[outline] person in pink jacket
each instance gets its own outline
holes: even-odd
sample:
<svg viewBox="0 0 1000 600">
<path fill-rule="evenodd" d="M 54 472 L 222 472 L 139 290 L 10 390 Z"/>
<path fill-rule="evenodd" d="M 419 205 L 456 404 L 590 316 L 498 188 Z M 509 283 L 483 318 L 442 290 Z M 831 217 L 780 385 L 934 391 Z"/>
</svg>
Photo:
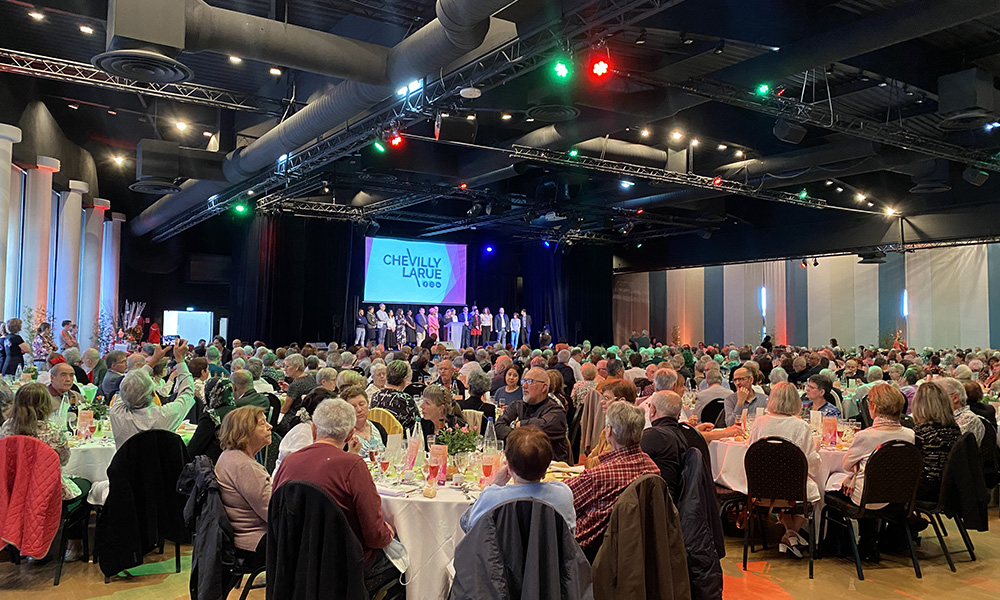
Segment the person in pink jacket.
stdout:
<svg viewBox="0 0 1000 600">
<path fill-rule="evenodd" d="M 432 307 L 429 309 L 428 320 L 428 336 L 432 335 L 439 339 L 440 339 L 439 332 L 440 325 L 438 317 L 438 311 L 437 307 Z"/>
</svg>

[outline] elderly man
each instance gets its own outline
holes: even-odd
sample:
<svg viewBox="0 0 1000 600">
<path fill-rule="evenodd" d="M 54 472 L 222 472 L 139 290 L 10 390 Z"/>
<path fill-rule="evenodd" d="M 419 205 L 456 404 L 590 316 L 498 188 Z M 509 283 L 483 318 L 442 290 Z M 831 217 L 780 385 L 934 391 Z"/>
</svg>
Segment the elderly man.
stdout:
<svg viewBox="0 0 1000 600">
<path fill-rule="evenodd" d="M 175 400 L 162 406 L 153 405 L 153 396 L 154 384 L 146 369 L 137 369 L 129 372 L 121 378 L 121 390 L 109 409 L 109 416 L 116 447 L 120 447 L 124 442 L 137 433 L 154 429 L 173 431 L 178 427 L 195 403 L 193 379 L 184 361 L 188 350 L 186 340 L 180 339 L 175 343 L 173 350 L 176 361 L 178 374 L 175 380 Z"/>
<path fill-rule="evenodd" d="M 81 359 L 83 368 L 87 375 L 87 379 L 84 383 L 88 382 L 98 386 L 102 384 L 108 370 L 105 360 L 101 358 L 99 352 L 93 348 L 89 348 L 83 352 Z"/>
<path fill-rule="evenodd" d="M 105 398 L 105 402 L 110 402 L 115 393 L 117 393 L 123 377 L 127 370 L 127 356 L 125 352 L 121 351 L 112 351 L 107 354 L 106 359 L 108 370 L 99 388 L 99 393 Z"/>
<path fill-rule="evenodd" d="M 724 399 L 726 427 L 734 426 L 737 417 L 741 416 L 744 410 L 755 414 L 756 408 L 766 408 L 767 398 L 763 393 L 755 393 L 752 388 L 753 380 L 752 374 L 748 369 L 740 367 L 734 372 L 733 381 L 737 390 Z"/>
<path fill-rule="evenodd" d="M 700 421 L 704 408 L 711 402 L 717 399 L 724 399 L 733 393 L 722 384 L 725 380 L 722 376 L 720 371 L 717 369 L 706 370 L 704 380 L 707 384 L 706 388 L 696 393 L 695 408 L 695 413 Z"/>
<path fill-rule="evenodd" d="M 569 392 L 576 383 L 576 375 L 572 367 L 568 364 L 570 359 L 570 350 L 564 349 L 557 352 L 557 363 L 553 369 L 557 371 L 562 375 L 565 387 Z"/>
<path fill-rule="evenodd" d="M 53 366 L 50 370 L 50 382 L 48 385 L 49 392 L 53 398 L 56 405 L 60 402 L 63 395 L 68 394 L 75 398 L 77 403 L 83 402 L 83 397 L 75 384 L 74 386 L 75 373 L 73 367 L 67 363 L 60 363 Z"/>
<path fill-rule="evenodd" d="M 363 568 L 366 587 L 373 594 L 400 574 L 382 551 L 394 538 L 394 529 L 384 520 L 379 493 L 364 461 L 358 454 L 358 442 L 354 432 L 357 419 L 354 407 L 342 399 L 326 399 L 317 406 L 312 416 L 312 423 L 316 442 L 286 456 L 274 476 L 274 491 L 289 481 L 302 481 L 315 485 L 330 494 L 342 511 L 363 549 Z M 343 450 L 349 439 L 348 451 Z"/>
<path fill-rule="evenodd" d="M 574 372 L 574 378 L 576 383 L 584 381 L 582 370 L 582 366 L 584 354 L 581 348 L 575 347 L 570 352 L 570 358 L 567 363 Z"/>
<path fill-rule="evenodd" d="M 266 411 L 271 407 L 268 398 L 256 391 L 253 385 L 253 377 L 249 370 L 238 370 L 233 372 L 230 378 L 233 388 L 233 398 L 237 407 L 248 406 L 259 406 Z"/>
<path fill-rule="evenodd" d="M 604 381 L 608 377 L 607 366 L 607 359 L 600 359 L 596 361 L 597 376 L 600 383 Z"/>
<path fill-rule="evenodd" d="M 495 425 L 498 438 L 503 439 L 514 429 L 523 425 L 536 425 L 548 435 L 552 444 L 556 460 L 567 461 L 571 460 L 567 435 L 568 427 L 566 412 L 560 402 L 548 394 L 549 380 L 545 370 L 541 368 L 530 368 L 522 378 L 523 399 L 509 403 Z"/>
<path fill-rule="evenodd" d="M 601 455 L 601 464 L 566 482 L 573 493 L 577 520 L 576 539 L 592 562 L 600 547 L 615 502 L 628 485 L 644 474 L 660 474 L 658 466 L 640 447 L 645 418 L 642 410 L 626 402 L 614 402 L 606 409 L 604 434 L 613 451 Z"/>
<path fill-rule="evenodd" d="M 427 335 L 428 319 L 424 307 L 420 307 L 414 318 L 416 341 L 416 345 L 420 347 Z"/>
<path fill-rule="evenodd" d="M 975 436 L 977 444 L 981 444 L 985 433 L 985 426 L 981 418 L 972 411 L 967 404 L 968 399 L 966 390 L 960 380 L 950 377 L 935 380 L 948 395 L 953 407 L 955 420 L 963 434 L 971 432 Z"/>
<path fill-rule="evenodd" d="M 72 347 L 67 349 L 63 352 L 63 356 L 67 364 L 68 364 L 73 368 L 76 381 L 81 385 L 83 385 L 89 382 L 87 371 L 80 366 L 81 353 L 78 347 Z"/>
<path fill-rule="evenodd" d="M 431 383 L 442 386 L 451 391 L 452 395 L 456 401 L 464 399 L 466 387 L 464 383 L 456 378 L 456 370 L 451 360 L 447 359 L 442 359 L 438 364 L 437 370 L 438 372 L 438 379 Z"/>
<path fill-rule="evenodd" d="M 389 316 L 384 303 L 379 304 L 379 308 L 376 312 L 377 332 L 377 337 L 378 345 L 384 346 L 386 334 L 388 326 Z"/>
<path fill-rule="evenodd" d="M 213 345 L 208 347 L 206 351 L 206 359 L 208 359 L 210 376 L 214 377 L 219 376 L 224 376 L 228 377 L 229 373 L 220 363 L 221 357 L 221 351 L 218 347 Z"/>
<path fill-rule="evenodd" d="M 623 379 L 624 373 L 624 366 L 621 360 L 613 358 L 607 360 L 605 364 L 605 371 L 606 375 L 602 381 L 598 384 L 597 389 L 598 392 L 602 391 L 604 386 L 609 384 L 613 381 Z M 599 362 L 598 367 L 599 374 L 601 370 L 601 366 Z"/>
<path fill-rule="evenodd" d="M 681 483 L 681 476 L 684 454 L 688 448 L 688 444 L 680 428 L 678 418 L 681 413 L 682 405 L 682 397 L 673 391 L 657 391 L 647 400 L 645 406 L 651 426 L 643 432 L 640 445 L 642 450 L 656 463 L 662 477 L 667 483 L 672 498 L 679 498 Z"/>
<path fill-rule="evenodd" d="M 804 356 L 798 356 L 794 358 L 792 363 L 793 369 L 792 373 L 789 373 L 789 382 L 796 384 L 803 384 L 803 386 L 810 375 L 811 375 L 807 360 Z"/>
<path fill-rule="evenodd" d="M 253 389 L 261 394 L 275 393 L 274 387 L 269 383 L 261 378 L 263 370 L 263 363 L 261 359 L 257 357 L 247 358 L 247 369 L 251 374 L 253 378 Z"/>
</svg>

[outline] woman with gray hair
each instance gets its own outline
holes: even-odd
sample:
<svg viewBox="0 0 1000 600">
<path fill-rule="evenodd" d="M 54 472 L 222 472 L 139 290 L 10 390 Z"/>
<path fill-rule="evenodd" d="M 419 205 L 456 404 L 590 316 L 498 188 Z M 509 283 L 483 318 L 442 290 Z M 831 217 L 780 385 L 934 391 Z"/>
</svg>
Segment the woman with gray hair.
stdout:
<svg viewBox="0 0 1000 600">
<path fill-rule="evenodd" d="M 779 382 L 774 385 L 767 402 L 767 414 L 756 418 L 749 439 L 750 445 L 761 439 L 772 437 L 782 438 L 793 443 L 801 449 L 806 457 L 808 469 L 807 490 L 807 501 L 816 502 L 820 499 L 819 487 L 816 482 L 819 474 L 820 458 L 813 439 L 811 428 L 807 422 L 798 417 L 803 407 L 797 390 L 794 385 L 788 382 Z M 782 513 L 779 517 L 779 522 L 785 526 L 786 530 L 779 545 L 779 552 L 792 554 L 800 559 L 802 555 L 797 546 L 808 545 L 806 539 L 798 533 L 805 522 L 804 516 Z"/>
<path fill-rule="evenodd" d="M 404 360 L 392 360 L 387 366 L 383 366 L 384 372 L 384 383 L 381 389 L 373 394 L 367 390 L 371 408 L 380 408 L 388 411 L 393 414 L 407 432 L 411 431 L 419 416 L 413 396 L 405 391 L 413 374 L 409 365 Z M 373 366 L 373 377 L 375 372 Z"/>
<path fill-rule="evenodd" d="M 496 418 L 496 405 L 485 401 L 484 396 L 490 391 L 491 378 L 480 369 L 475 369 L 468 375 L 467 380 L 468 398 L 458 402 L 459 406 L 464 410 L 475 410 L 483 413 L 481 423 L 469 423 L 478 432 L 484 432 L 489 418 Z"/>
<path fill-rule="evenodd" d="M 154 382 L 145 369 L 138 369 L 127 373 L 122 380 L 119 392 L 109 410 L 109 417 L 116 446 L 117 448 L 138 432 L 156 429 L 175 431 L 195 404 L 193 378 L 185 362 L 188 350 L 187 341 L 179 338 L 173 348 L 178 374 L 175 383 L 176 400 L 161 406 L 153 405 Z"/>
<path fill-rule="evenodd" d="M 227 414 L 237 408 L 234 399 L 233 385 L 229 379 L 216 377 L 208 380 L 205 386 L 206 407 L 198 421 L 196 429 L 187 446 L 190 457 L 205 455 L 212 459 L 213 464 L 217 462 L 223 450 L 220 444 L 219 433 L 222 421 Z"/>
</svg>

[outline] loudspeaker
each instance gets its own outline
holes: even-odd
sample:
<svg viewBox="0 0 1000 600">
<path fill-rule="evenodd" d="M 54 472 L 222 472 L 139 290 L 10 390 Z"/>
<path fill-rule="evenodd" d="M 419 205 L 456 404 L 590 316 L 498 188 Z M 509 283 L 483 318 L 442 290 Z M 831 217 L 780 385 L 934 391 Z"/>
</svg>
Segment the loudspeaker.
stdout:
<svg viewBox="0 0 1000 600">
<path fill-rule="evenodd" d="M 783 119 L 778 119 L 775 124 L 773 130 L 773 134 L 780 140 L 794 144 L 799 144 L 804 138 L 807 131 L 805 127 L 795 123 L 791 123 Z"/>
<path fill-rule="evenodd" d="M 478 129 L 478 123 L 476 119 L 468 119 L 465 115 L 451 116 L 446 113 L 438 112 L 435 123 L 435 139 L 442 141 L 450 141 L 468 143 L 474 143 L 475 141 Z"/>
<path fill-rule="evenodd" d="M 963 178 L 972 185 L 979 186 L 983 185 L 989 179 L 989 173 L 974 167 L 968 167 L 963 172 Z"/>
</svg>

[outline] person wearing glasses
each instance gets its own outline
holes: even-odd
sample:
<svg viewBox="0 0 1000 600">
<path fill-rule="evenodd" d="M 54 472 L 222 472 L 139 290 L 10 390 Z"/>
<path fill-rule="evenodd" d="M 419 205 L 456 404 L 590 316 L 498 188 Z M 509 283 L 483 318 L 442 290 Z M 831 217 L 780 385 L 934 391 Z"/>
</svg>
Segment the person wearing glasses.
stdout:
<svg viewBox="0 0 1000 600">
<path fill-rule="evenodd" d="M 745 409 L 750 413 L 755 413 L 757 407 L 766 408 L 767 398 L 763 393 L 756 393 L 752 388 L 754 381 L 753 373 L 748 369 L 741 367 L 734 372 L 733 381 L 737 390 L 724 399 L 726 426 L 730 427 L 734 425 L 737 418 L 741 416 Z"/>
<path fill-rule="evenodd" d="M 123 377 L 127 370 L 127 356 L 125 352 L 119 350 L 115 350 L 108 353 L 105 360 L 108 368 L 107 374 L 104 377 L 99 389 L 99 393 L 104 397 L 106 403 L 110 404 L 112 398 L 118 391 Z"/>
<path fill-rule="evenodd" d="M 553 447 L 554 460 L 570 462 L 566 412 L 561 403 L 549 394 L 549 379 L 544 369 L 536 367 L 527 371 L 521 381 L 524 398 L 508 404 L 496 424 L 497 437 L 504 440 L 512 430 L 525 425 L 535 425 L 548 435 Z"/>
</svg>

